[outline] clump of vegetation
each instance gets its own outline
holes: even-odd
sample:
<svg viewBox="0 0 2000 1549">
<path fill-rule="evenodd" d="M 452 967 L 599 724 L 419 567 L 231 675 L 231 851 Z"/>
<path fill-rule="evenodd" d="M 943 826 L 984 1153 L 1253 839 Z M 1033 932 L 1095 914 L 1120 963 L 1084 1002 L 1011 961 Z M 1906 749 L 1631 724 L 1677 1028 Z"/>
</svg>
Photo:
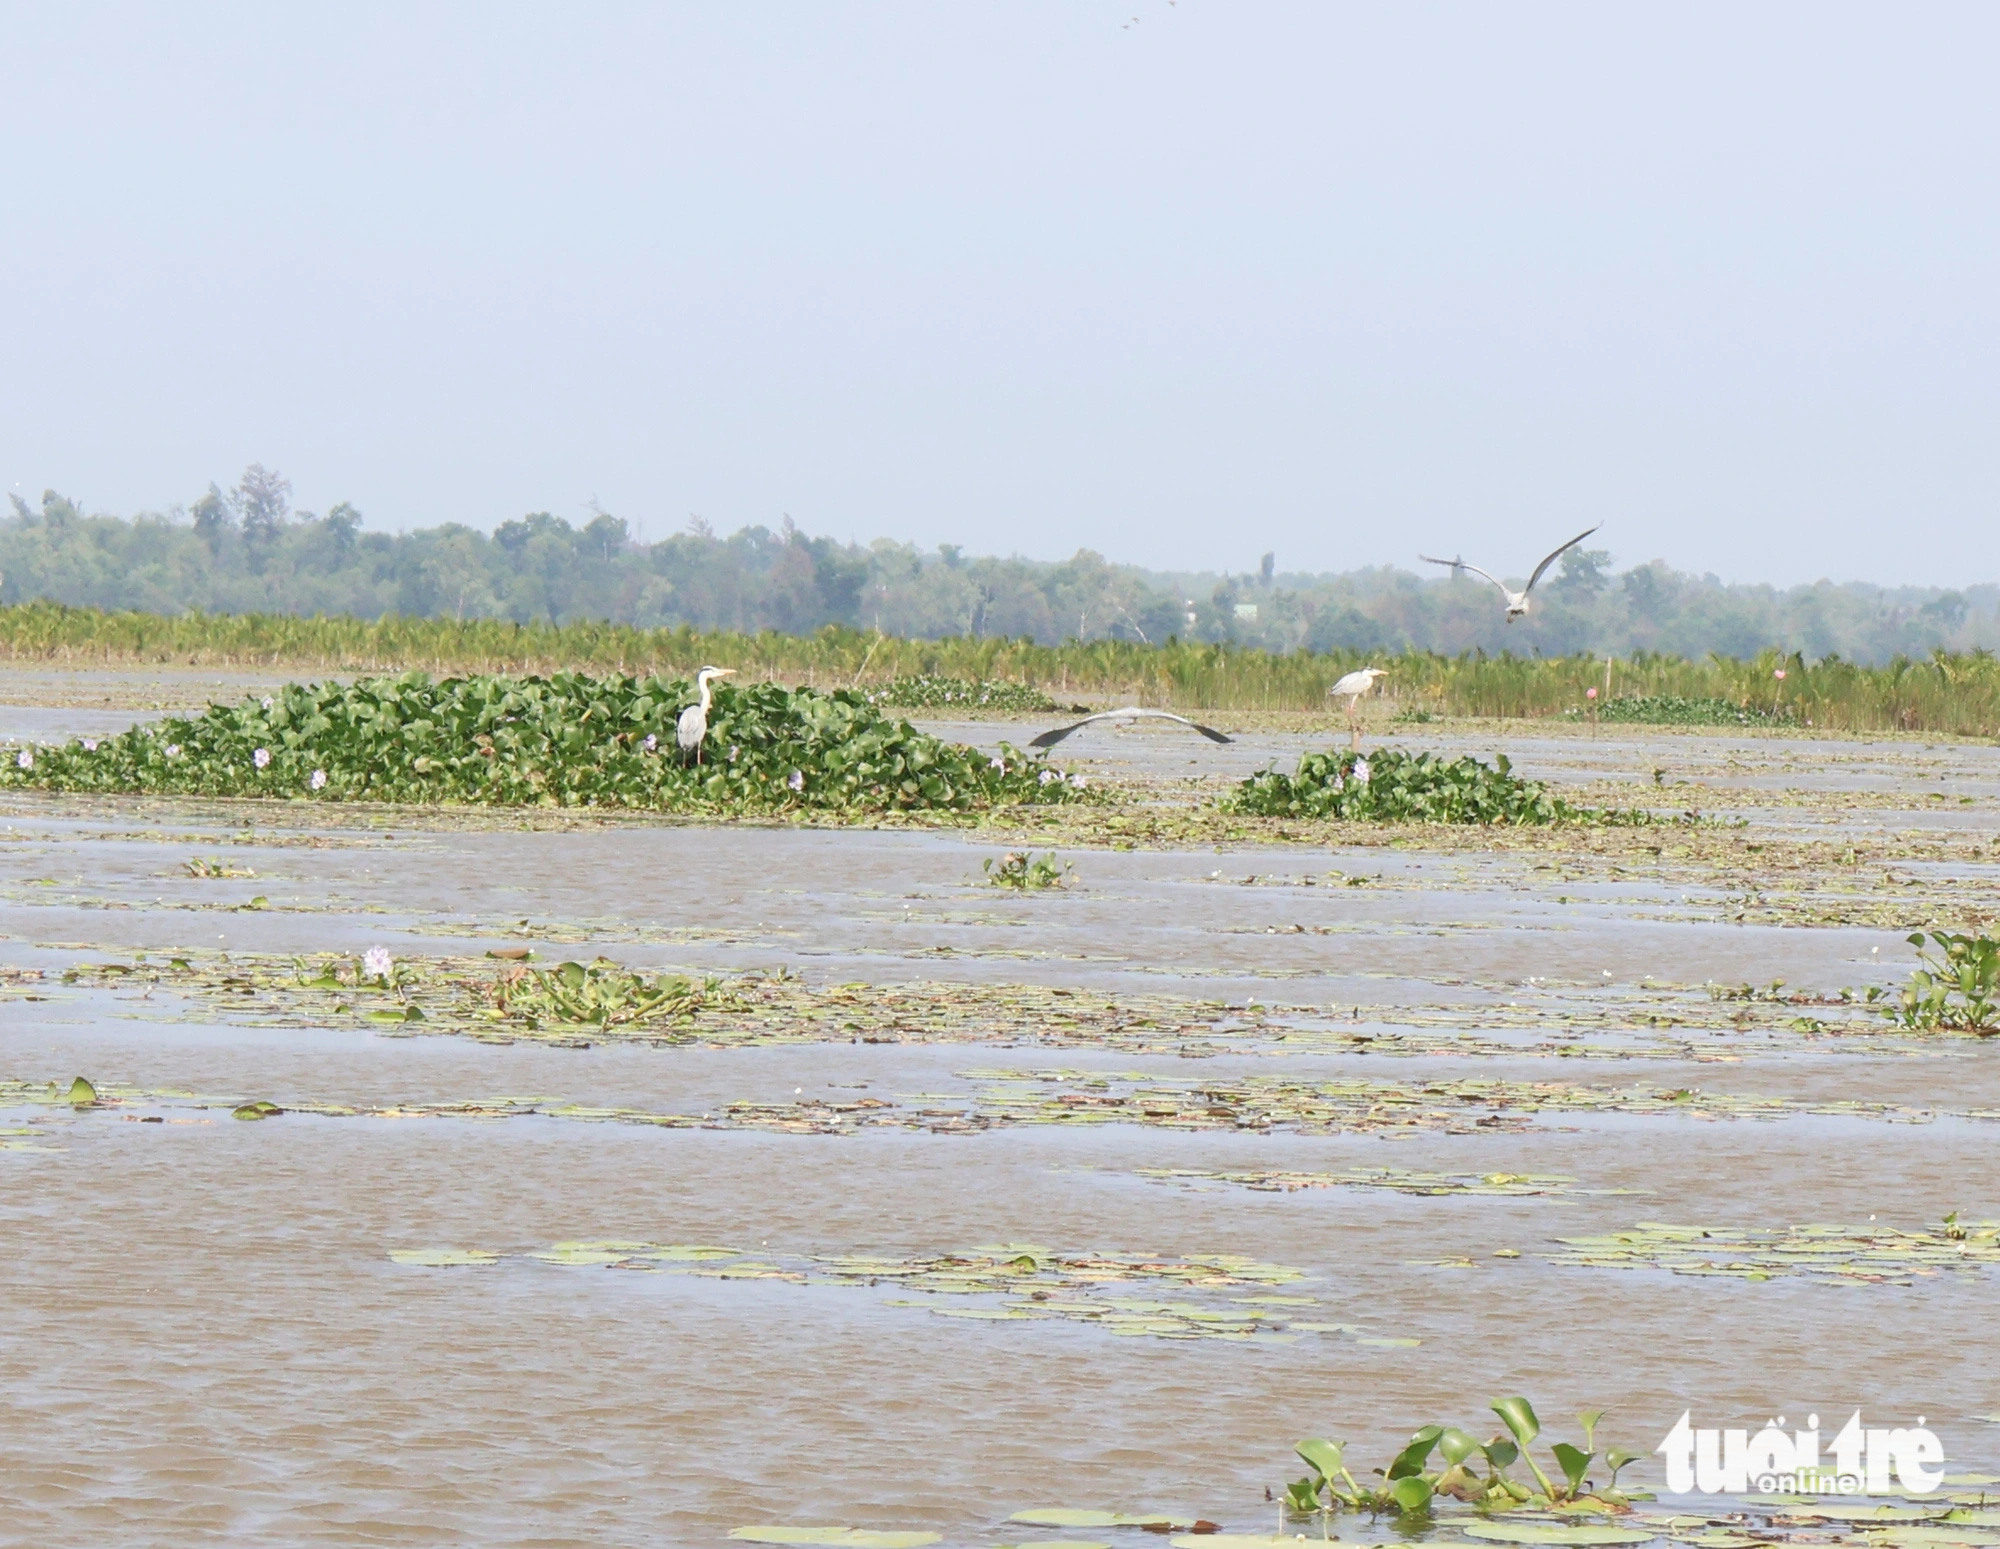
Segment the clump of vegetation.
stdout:
<svg viewBox="0 0 2000 1549">
<path fill-rule="evenodd" d="M 1608 699 L 1596 712 L 1601 722 L 1652 725 L 1721 726 L 1788 726 L 1797 724 L 1795 716 L 1781 704 L 1765 707 L 1714 697 L 1685 697 L 1673 695 L 1644 695 Z"/>
<path fill-rule="evenodd" d="M 1557 1442 L 1550 1448 L 1561 1482 L 1546 1473 L 1529 1448 L 1542 1429 L 1531 1405 L 1525 1397 L 1511 1397 L 1492 1404 L 1508 1431 L 1482 1444 L 1467 1430 L 1433 1424 L 1420 1428 L 1380 1475 L 1382 1484 L 1363 1487 L 1345 1467 L 1342 1446 L 1317 1438 L 1300 1441 L 1296 1450 L 1312 1471 L 1286 1488 L 1283 1504 L 1287 1515 L 1329 1518 L 1342 1508 L 1418 1518 L 1428 1514 L 1436 1497 L 1445 1496 L 1476 1505 L 1553 1507 L 1590 1505 L 1611 1512 L 1629 1511 L 1629 1499 L 1616 1489 L 1617 1474 L 1640 1455 L 1614 1448 L 1603 1456 L 1610 1478 L 1603 1488 L 1593 1488 L 1587 1476 L 1597 1456 L 1594 1431 L 1603 1411 L 1586 1412 L 1578 1417 L 1586 1435 L 1583 1447 Z M 1506 1471 L 1518 1461 L 1527 1467 L 1534 1484 L 1514 1480 Z"/>
<path fill-rule="evenodd" d="M 543 1023 L 604 1028 L 691 1017 L 720 992 L 720 981 L 712 978 L 700 983 L 682 975 L 662 975 L 652 978 L 622 968 L 604 959 L 587 965 L 568 960 L 550 969 L 522 968 L 503 976 L 494 987 L 495 1012 L 500 1019 L 521 1019 L 531 1028 Z"/>
<path fill-rule="evenodd" d="M 904 677 L 866 692 L 870 702 L 883 707 L 1036 712 L 1053 711 L 1057 703 L 1041 690 L 1023 683 L 1008 681 L 976 681 L 958 677 L 927 675 Z"/>
<path fill-rule="evenodd" d="M 1896 1005 L 1887 1009 L 1891 1019 L 1911 1029 L 1973 1032 L 1985 1037 L 2000 1032 L 2000 943 L 1988 937 L 1932 931 L 1914 933 L 1906 939 L 1919 949 L 1919 965 Z"/>
<path fill-rule="evenodd" d="M 1383 749 L 1369 755 L 1344 750 L 1306 754 L 1294 775 L 1268 769 L 1245 780 L 1221 803 L 1228 810 L 1262 816 L 1392 822 L 1465 823 L 1517 825 L 1608 821 L 1625 815 L 1572 805 L 1540 783 L 1516 776 L 1504 754 L 1491 766 L 1467 754 L 1451 760 L 1435 754 Z"/>
<path fill-rule="evenodd" d="M 1073 876 L 1074 866 L 1059 862 L 1053 852 L 1039 857 L 1020 851 L 1011 851 L 1002 856 L 997 863 L 991 857 L 982 861 L 982 869 L 987 879 L 992 885 L 1019 890 L 1045 890 L 1065 886 Z"/>
<path fill-rule="evenodd" d="M 276 694 L 54 748 L 12 747 L 0 761 L 0 784 L 68 791 L 443 803 L 526 804 L 731 812 L 949 810 L 1082 799 L 1082 784 L 1004 744 L 998 756 L 946 742 L 884 715 L 855 690 L 822 691 L 764 683 L 717 687 L 699 754 L 683 754 L 675 739 L 676 717 L 696 696 L 685 679 L 606 676 L 432 678 L 416 671 L 399 677 L 289 686 Z"/>
</svg>

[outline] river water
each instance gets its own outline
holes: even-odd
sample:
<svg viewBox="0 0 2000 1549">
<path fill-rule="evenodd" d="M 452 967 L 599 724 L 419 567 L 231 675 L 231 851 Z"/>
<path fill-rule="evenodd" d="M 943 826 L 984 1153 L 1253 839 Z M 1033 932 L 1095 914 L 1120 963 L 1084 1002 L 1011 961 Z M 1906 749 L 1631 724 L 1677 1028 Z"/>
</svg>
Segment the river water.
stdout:
<svg viewBox="0 0 2000 1549">
<path fill-rule="evenodd" d="M 1910 959 L 1897 931 L 1730 924 L 1713 899 L 1649 877 L 1561 888 L 1518 854 L 1271 849 L 1073 852 L 1077 886 L 1055 896 L 1002 895 L 979 877 L 995 846 L 950 834 L 623 823 L 574 831 L 427 826 L 417 818 L 8 797 L 0 821 L 0 967 L 45 971 L 0 995 L 0 1079 L 147 1093 L 93 1109 L 26 1101 L 1 1113 L 0 1384 L 0 1537 L 28 1544 L 714 1544 L 745 1523 L 832 1523 L 937 1531 L 950 1543 L 1018 1543 L 1010 1513 L 1050 1505 L 1162 1512 L 1266 1532 L 1299 1436 L 1331 1435 L 1371 1464 L 1431 1418 L 1489 1431 L 1488 1400 L 1525 1392 L 1556 1436 L 1582 1408 L 1610 1409 L 1601 1437 L 1648 1454 L 1685 1408 L 1702 1424 L 1928 1420 L 1958 1470 L 1996 1462 L 1996 1307 L 1989 1270 L 1855 1286 L 1559 1265 L 1560 1240 L 1656 1220 L 1722 1229 L 2000 1218 L 1999 1120 L 1951 1115 L 2000 1106 L 1991 1050 L 1917 1045 L 1865 1055 L 1809 1038 L 1717 1039 L 1718 1058 L 1580 1062 L 1442 1051 L 1399 1059 L 1251 1044 L 1208 1057 L 932 1043 L 580 1048 L 263 1023 L 167 988 L 63 985 L 62 967 L 149 952 L 465 954 L 536 938 L 546 954 L 715 973 L 786 968 L 814 982 L 1034 985 L 1315 1007 L 1391 1031 L 1448 1010 L 1465 1029 L 1629 1001 L 1649 983 L 1769 981 L 1828 990 L 1898 978 Z M 437 1104 L 507 1095 L 682 1113 L 845 1093 L 952 1094 L 976 1067 L 1057 1064 L 1082 1073 L 1564 1081 L 1906 1104 L 1905 1121 L 1803 1111 L 1772 1120 L 1554 1112 L 1493 1132 L 1184 1132 L 1135 1123 L 816 1135 L 509 1118 L 312 1116 L 246 1123 L 177 1092 L 339 1105 Z M 1057 1255 L 1241 1255 L 1301 1272 L 1282 1288 L 1339 1329 L 1248 1340 L 1121 1337 L 1086 1323 L 945 1317 L 882 1286 L 642 1273 L 529 1258 L 552 1243 L 603 1240 L 724 1246 L 787 1264 L 847 1253 L 901 1257 L 1024 1243 Z M 1141 1172 L 1376 1169 L 1569 1176 L 1581 1191 L 1515 1198 L 1328 1186 L 1280 1194 Z M 1625 738 L 1522 749 L 1517 761 L 1584 778 L 1777 754 L 1757 738 Z M 1802 742 L 1759 790 L 1845 775 L 1841 789 L 1895 793 L 1947 762 L 1968 791 L 1993 774 L 1988 749 L 1872 754 L 1843 767 Z M 1112 734 L 1095 766 L 1169 768 L 1188 744 Z M 392 1253 L 480 1249 L 497 1263 L 431 1269 Z M 255 878 L 191 878 L 194 856 L 220 856 Z M 1291 756 L 1277 734 L 1231 758 Z"/>
</svg>

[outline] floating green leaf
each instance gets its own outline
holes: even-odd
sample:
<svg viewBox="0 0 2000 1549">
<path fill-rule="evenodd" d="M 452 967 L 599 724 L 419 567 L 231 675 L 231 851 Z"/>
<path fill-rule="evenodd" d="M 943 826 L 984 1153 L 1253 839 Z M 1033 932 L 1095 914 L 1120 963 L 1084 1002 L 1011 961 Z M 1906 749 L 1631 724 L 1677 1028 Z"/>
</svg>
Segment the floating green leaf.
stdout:
<svg viewBox="0 0 2000 1549">
<path fill-rule="evenodd" d="M 1496 1542 L 1533 1545 L 1582 1546 L 1633 1544 L 1652 1541 L 1662 1536 L 1659 1531 L 1636 1528 L 1624 1528 L 1591 1524 L 1559 1524 L 1519 1521 L 1466 1523 L 1460 1529 L 1468 1536 Z"/>
</svg>

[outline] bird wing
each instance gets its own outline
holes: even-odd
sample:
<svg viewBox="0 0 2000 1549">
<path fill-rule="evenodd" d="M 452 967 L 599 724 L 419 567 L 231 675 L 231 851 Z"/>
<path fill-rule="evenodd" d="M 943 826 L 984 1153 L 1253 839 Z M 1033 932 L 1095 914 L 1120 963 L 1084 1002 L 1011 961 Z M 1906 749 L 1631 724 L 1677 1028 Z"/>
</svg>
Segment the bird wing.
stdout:
<svg viewBox="0 0 2000 1549">
<path fill-rule="evenodd" d="M 1050 748 L 1070 734 L 1080 729 L 1099 717 L 1093 716 L 1078 722 L 1044 732 L 1031 739 L 1029 746 L 1037 748 Z"/>
<path fill-rule="evenodd" d="M 1601 522 L 1570 539 L 1542 560 L 1533 573 L 1522 593 L 1524 598 L 1530 593 L 1552 563 L 1565 552 L 1601 528 Z"/>
<path fill-rule="evenodd" d="M 1498 588 L 1511 599 L 1512 595 L 1504 584 L 1495 577 L 1479 567 L 1461 559 L 1445 560 L 1420 555 L 1419 558 L 1426 562 L 1449 566 L 1456 570 L 1467 570 L 1487 580 Z"/>
<path fill-rule="evenodd" d="M 1050 730 L 1031 739 L 1029 746 L 1045 748 L 1052 746 L 1073 732 L 1096 721 L 1121 718 L 1154 718 L 1170 720 L 1191 728 L 1210 740 L 1219 743 L 1228 743 L 1233 740 L 1224 734 L 1171 712 L 1137 707 L 1126 707 L 1119 709 L 1099 712 L 1070 725 Z"/>
</svg>

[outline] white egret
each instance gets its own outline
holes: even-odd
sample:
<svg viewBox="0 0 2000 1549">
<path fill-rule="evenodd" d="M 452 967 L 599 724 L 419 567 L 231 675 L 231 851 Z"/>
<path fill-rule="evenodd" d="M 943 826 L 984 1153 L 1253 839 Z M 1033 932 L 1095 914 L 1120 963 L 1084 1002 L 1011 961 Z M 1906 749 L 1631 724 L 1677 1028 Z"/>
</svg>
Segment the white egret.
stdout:
<svg viewBox="0 0 2000 1549">
<path fill-rule="evenodd" d="M 708 715 L 712 705 L 712 683 L 715 679 L 733 674 L 735 670 L 704 666 L 697 675 L 699 702 L 682 710 L 677 721 L 677 742 L 683 753 L 694 752 L 697 762 L 701 762 L 701 750 L 707 731 Z"/>
<path fill-rule="evenodd" d="M 1328 697 L 1345 697 L 1354 747 L 1359 748 L 1360 728 L 1358 716 L 1358 701 L 1371 691 L 1380 677 L 1387 675 L 1388 669 L 1368 668 L 1355 670 L 1344 675 L 1328 690 Z"/>
<path fill-rule="evenodd" d="M 1599 529 L 1600 524 L 1572 538 L 1542 559 L 1521 591 L 1515 592 L 1493 575 L 1460 559 L 1447 560 L 1419 555 L 1424 562 L 1443 565 L 1452 569 L 1469 571 L 1491 582 L 1502 592 L 1506 606 L 1505 620 L 1509 623 L 1530 612 L 1529 595 L 1543 575 L 1556 559 Z"/>
<path fill-rule="evenodd" d="M 1162 710 L 1133 707 L 1098 712 L 1072 724 L 1047 731 L 1031 739 L 1030 747 L 1050 748 L 1072 733 L 1095 722 L 1109 719 L 1132 718 L 1151 718 L 1168 720 L 1190 728 L 1215 743 L 1226 744 L 1234 740 L 1225 734 L 1181 716 Z"/>
</svg>

